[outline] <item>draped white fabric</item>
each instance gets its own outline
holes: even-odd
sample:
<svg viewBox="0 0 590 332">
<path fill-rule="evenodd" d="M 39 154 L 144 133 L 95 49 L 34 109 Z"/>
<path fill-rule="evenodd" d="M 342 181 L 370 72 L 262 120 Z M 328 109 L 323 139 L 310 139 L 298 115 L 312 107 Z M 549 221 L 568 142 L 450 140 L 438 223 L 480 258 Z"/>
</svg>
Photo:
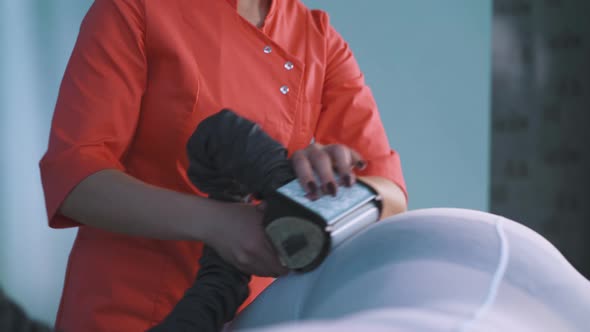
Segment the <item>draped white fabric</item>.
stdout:
<svg viewBox="0 0 590 332">
<path fill-rule="evenodd" d="M 430 331 L 479 332 L 508 331 L 530 332 L 539 331 L 587 331 L 590 311 L 590 283 L 543 237 L 523 225 L 497 215 L 464 209 L 439 209 L 415 210 L 386 219 L 370 226 L 335 249 L 317 269 L 306 274 L 292 274 L 278 279 L 264 292 L 228 327 L 228 331 L 387 331 L 425 332 Z"/>
</svg>

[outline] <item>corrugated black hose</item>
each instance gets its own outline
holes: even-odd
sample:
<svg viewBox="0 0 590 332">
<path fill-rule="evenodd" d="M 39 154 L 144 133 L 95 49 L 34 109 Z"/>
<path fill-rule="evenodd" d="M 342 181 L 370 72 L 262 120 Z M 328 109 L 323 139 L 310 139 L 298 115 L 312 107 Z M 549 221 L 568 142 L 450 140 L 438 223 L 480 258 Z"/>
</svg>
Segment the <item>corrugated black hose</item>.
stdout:
<svg viewBox="0 0 590 332">
<path fill-rule="evenodd" d="M 188 141 L 187 148 L 189 163 L 188 175 L 193 184 L 212 199 L 234 202 L 244 201 L 250 194 L 260 199 L 272 194 L 274 190 L 295 178 L 291 164 L 287 157 L 287 150 L 263 131 L 259 126 L 229 110 L 223 110 L 201 122 Z M 162 323 L 149 331 L 155 332 L 168 331 L 172 332 L 197 331 L 217 332 L 221 330 L 224 324 L 234 318 L 238 308 L 246 299 L 249 294 L 248 284 L 251 277 L 224 261 L 212 248 L 205 246 L 200 262 L 200 269 L 193 285 Z"/>
</svg>

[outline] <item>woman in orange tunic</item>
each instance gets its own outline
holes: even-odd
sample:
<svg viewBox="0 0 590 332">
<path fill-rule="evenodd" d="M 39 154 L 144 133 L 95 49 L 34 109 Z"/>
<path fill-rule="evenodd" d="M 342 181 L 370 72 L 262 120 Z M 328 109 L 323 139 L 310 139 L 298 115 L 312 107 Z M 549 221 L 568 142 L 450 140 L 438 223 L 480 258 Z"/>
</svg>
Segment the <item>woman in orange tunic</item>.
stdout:
<svg viewBox="0 0 590 332">
<path fill-rule="evenodd" d="M 348 46 L 330 24 L 326 13 L 307 9 L 299 0 L 96 0 L 85 17 L 62 83 L 53 120 L 48 149 L 40 164 L 50 226 L 56 228 L 79 227 L 69 260 L 61 303 L 56 324 L 61 331 L 145 330 L 163 319 L 194 279 L 203 243 L 209 244 L 227 261 L 245 272 L 255 274 L 251 286 L 253 298 L 277 276 L 285 272 L 263 233 L 260 214 L 252 205 L 219 202 L 208 199 L 192 186 L 186 175 L 187 162 L 185 142 L 201 120 L 223 108 L 230 108 L 260 125 L 272 137 L 287 147 L 302 185 L 310 192 L 336 192 L 334 170 L 350 183 L 354 181 L 353 166 L 362 169 L 356 173 L 380 179 L 387 199 L 394 204 L 394 213 L 406 210 L 405 187 L 398 156 L 389 146 L 373 97 Z M 320 183 L 314 183 L 313 171 L 319 175 Z"/>
</svg>

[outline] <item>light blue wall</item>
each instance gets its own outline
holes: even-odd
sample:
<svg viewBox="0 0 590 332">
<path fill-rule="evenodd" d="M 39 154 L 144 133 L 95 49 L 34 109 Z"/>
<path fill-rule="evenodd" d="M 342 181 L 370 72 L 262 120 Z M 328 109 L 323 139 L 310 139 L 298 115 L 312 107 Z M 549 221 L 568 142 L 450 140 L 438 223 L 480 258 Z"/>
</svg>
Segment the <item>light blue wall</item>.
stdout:
<svg viewBox="0 0 590 332">
<path fill-rule="evenodd" d="M 490 136 L 489 132 L 490 116 L 489 98 L 490 92 L 491 24 L 492 0 L 379 0 L 368 1 L 340 0 L 336 1 L 306 0 L 309 7 L 325 9 L 331 16 L 332 22 L 350 44 L 375 95 L 392 146 L 400 153 L 410 196 L 410 208 L 443 207 L 457 207 L 488 210 Z"/>
<path fill-rule="evenodd" d="M 411 198 L 411 208 L 449 206 L 487 210 L 488 195 L 490 30 L 491 0 L 413 0 L 351 1 L 308 0 L 306 4 L 328 10 L 333 23 L 350 43 L 373 90 L 392 144 L 401 154 Z M 51 230 L 47 228 L 37 165 L 46 145 L 50 119 L 59 83 L 82 17 L 91 1 L 54 0 L 50 2 L 38 0 L 0 0 L 0 201 L 0 285 L 35 317 L 53 322 L 63 281 L 66 260 L 74 235 L 72 230 Z"/>
<path fill-rule="evenodd" d="M 46 148 L 51 117 L 60 81 L 76 37 L 81 19 L 91 2 L 87 0 L 82 1 L 60 0 L 45 1 L 41 0 L 0 0 L 0 212 L 0 285 L 10 296 L 23 305 L 32 316 L 51 323 L 54 319 L 62 287 L 66 261 L 75 233 L 74 229 L 57 231 L 47 228 L 45 209 L 37 164 Z"/>
</svg>

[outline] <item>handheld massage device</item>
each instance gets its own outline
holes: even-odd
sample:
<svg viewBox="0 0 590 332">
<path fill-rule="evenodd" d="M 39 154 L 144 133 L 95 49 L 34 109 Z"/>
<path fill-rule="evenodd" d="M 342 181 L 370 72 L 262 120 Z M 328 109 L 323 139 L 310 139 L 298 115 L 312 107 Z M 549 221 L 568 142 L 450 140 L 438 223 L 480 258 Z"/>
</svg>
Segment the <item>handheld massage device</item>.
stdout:
<svg viewBox="0 0 590 332">
<path fill-rule="evenodd" d="M 265 231 L 276 249 L 283 264 L 291 269 L 299 271 L 308 271 L 318 266 L 331 250 L 350 237 L 379 219 L 380 211 L 380 203 L 378 194 L 368 185 L 359 180 L 351 187 L 340 187 L 336 196 L 324 195 L 313 201 L 308 199 L 297 180 L 293 180 L 277 189 L 274 194 L 267 197 L 267 208 L 264 218 Z"/>
<path fill-rule="evenodd" d="M 263 131 L 257 124 L 242 117 L 229 110 L 223 110 L 202 121 L 188 141 L 187 148 L 190 163 L 187 173 L 193 184 L 200 190 L 217 199 L 238 201 L 243 200 L 250 195 L 268 202 L 263 221 L 266 233 L 274 246 L 283 264 L 290 269 L 298 271 L 308 271 L 318 266 L 328 254 L 331 249 L 370 224 L 378 220 L 382 214 L 382 202 L 375 186 L 369 177 L 360 177 L 352 187 L 340 187 L 336 197 L 325 195 L 314 201 L 308 199 L 296 179 L 291 162 L 287 157 L 287 150 Z"/>
</svg>

